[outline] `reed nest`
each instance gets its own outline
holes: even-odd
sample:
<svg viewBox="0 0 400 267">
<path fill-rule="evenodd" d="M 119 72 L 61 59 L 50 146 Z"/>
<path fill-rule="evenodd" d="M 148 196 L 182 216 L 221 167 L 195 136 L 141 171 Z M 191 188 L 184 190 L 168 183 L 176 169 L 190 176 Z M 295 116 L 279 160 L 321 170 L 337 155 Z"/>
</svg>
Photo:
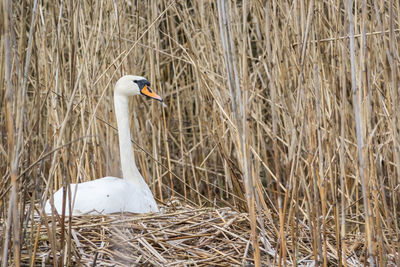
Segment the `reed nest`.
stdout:
<svg viewBox="0 0 400 267">
<path fill-rule="evenodd" d="M 65 223 L 61 225 L 59 217 L 57 225 L 52 225 L 50 216 L 45 222 L 37 216 L 27 229 L 27 233 L 34 241 L 34 255 L 29 254 L 28 249 L 22 249 L 22 264 L 34 266 L 52 265 L 55 256 L 65 264 L 71 264 L 83 266 L 130 266 L 134 265 L 149 266 L 253 266 L 253 250 L 251 246 L 251 239 L 250 220 L 248 214 L 237 212 L 229 208 L 198 208 L 186 205 L 181 207 L 179 200 L 170 201 L 168 206 L 163 206 L 160 213 L 144 215 L 130 214 L 100 215 L 85 215 L 66 218 Z M 276 251 L 279 233 L 270 214 L 265 214 L 261 217 L 264 222 L 264 234 L 261 239 L 261 263 L 265 266 L 277 265 L 277 260 L 279 256 Z M 313 254 L 310 249 L 311 233 L 306 225 L 298 223 L 298 251 L 297 266 L 314 266 L 315 262 L 309 256 Z M 363 266 L 362 252 L 365 248 L 363 235 L 354 235 L 346 241 L 348 249 L 347 266 Z M 338 262 L 333 236 L 328 240 L 329 248 L 328 257 L 330 266 L 336 266 Z M 71 235 L 71 243 L 64 243 L 66 253 L 62 255 L 59 250 L 53 252 L 52 247 L 59 247 L 65 237 Z M 56 232 L 56 244 L 52 246 L 50 238 L 52 230 Z M 294 259 L 287 257 L 285 264 L 289 266 L 295 266 Z M 288 243 L 291 244 L 291 238 L 288 236 Z M 393 259 L 393 254 L 387 256 Z"/>
</svg>

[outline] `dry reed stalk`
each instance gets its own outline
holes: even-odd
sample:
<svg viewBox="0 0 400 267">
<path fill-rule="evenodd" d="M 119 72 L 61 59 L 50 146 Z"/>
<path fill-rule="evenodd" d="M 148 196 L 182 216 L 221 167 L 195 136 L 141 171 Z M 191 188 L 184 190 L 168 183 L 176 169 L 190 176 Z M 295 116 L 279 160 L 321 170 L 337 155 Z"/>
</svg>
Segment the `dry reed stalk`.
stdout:
<svg viewBox="0 0 400 267">
<path fill-rule="evenodd" d="M 346 187 L 346 172 L 345 168 L 346 164 L 345 149 L 345 141 L 346 129 L 345 125 L 346 107 L 345 101 L 346 101 L 346 89 L 345 71 L 345 67 L 340 67 L 340 85 L 342 88 L 341 95 L 342 93 L 340 108 L 341 106 L 340 118 L 341 116 L 340 135 L 340 152 L 339 156 L 340 164 L 340 189 L 342 193 L 340 199 L 340 238 L 340 242 L 339 259 L 339 265 L 340 267 L 344 262 L 344 266 L 346 266 L 345 262 L 346 254 L 345 240 L 346 232 L 346 198 L 344 192 Z M 341 51 L 343 58 L 345 54 L 345 49 L 343 45 Z"/>
<path fill-rule="evenodd" d="M 373 223 L 371 226 L 371 219 L 369 197 L 369 188 L 368 183 L 366 178 L 367 172 L 366 174 L 367 168 L 365 160 L 364 136 L 365 126 L 362 119 L 360 116 L 361 112 L 359 106 L 362 93 L 360 93 L 361 89 L 358 86 L 356 75 L 355 57 L 354 36 L 353 11 L 353 5 L 352 0 L 348 0 L 347 5 L 348 17 L 349 21 L 350 51 L 351 75 L 351 79 L 353 102 L 354 115 L 356 130 L 357 141 L 358 159 L 358 164 L 360 179 L 362 187 L 363 203 L 364 204 L 365 216 L 366 232 L 368 251 L 368 260 L 371 266 L 375 266 L 374 253 L 373 251 L 372 236 L 373 229 L 372 231 Z"/>
<path fill-rule="evenodd" d="M 20 185 L 17 181 L 19 158 L 19 146 L 21 138 L 21 133 L 19 130 L 15 135 L 15 126 L 20 124 L 23 118 L 20 115 L 15 121 L 13 117 L 20 112 L 14 108 L 14 102 L 21 108 L 22 97 L 16 91 L 11 77 L 12 61 L 14 54 L 11 48 L 12 40 L 13 25 L 12 21 L 13 17 L 12 8 L 12 3 L 9 1 L 4 1 L 3 4 L 5 35 L 4 49 L 5 47 L 5 71 L 6 87 L 5 100 L 6 126 L 8 137 L 9 158 L 11 183 L 12 186 L 10 196 L 7 215 L 6 229 L 3 243 L 2 266 L 7 266 L 8 260 L 8 252 L 9 243 L 12 241 L 14 261 L 15 266 L 20 266 L 20 234 L 19 221 L 18 206 L 17 189 Z M 15 141 L 15 137 L 17 137 L 17 144 Z"/>
<path fill-rule="evenodd" d="M 238 158 L 241 168 L 246 191 L 246 197 L 251 223 L 251 238 L 254 251 L 255 249 L 254 258 L 255 266 L 260 267 L 260 256 L 258 240 L 256 212 L 255 193 L 254 189 L 255 185 L 253 178 L 249 170 L 251 167 L 250 163 L 249 142 L 247 136 L 248 129 L 247 122 L 247 110 L 248 96 L 246 87 L 248 87 L 247 58 L 246 42 L 247 30 L 245 22 L 247 18 L 247 5 L 244 3 L 243 12 L 243 40 L 242 53 L 243 58 L 242 89 L 240 89 L 239 82 L 239 76 L 237 66 L 236 52 L 233 44 L 231 20 L 231 9 L 226 1 L 218 1 L 219 23 L 220 27 L 221 41 L 223 45 L 225 64 L 228 76 L 228 83 L 230 91 L 232 108 L 234 115 L 237 130 L 236 137 L 236 145 L 238 148 L 237 152 L 239 156 Z"/>
</svg>

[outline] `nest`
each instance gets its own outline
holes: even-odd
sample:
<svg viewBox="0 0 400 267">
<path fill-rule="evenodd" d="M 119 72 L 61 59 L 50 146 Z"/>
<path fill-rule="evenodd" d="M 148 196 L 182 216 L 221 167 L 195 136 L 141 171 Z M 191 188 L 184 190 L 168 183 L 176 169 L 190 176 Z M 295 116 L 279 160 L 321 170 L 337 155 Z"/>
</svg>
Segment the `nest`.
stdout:
<svg viewBox="0 0 400 267">
<path fill-rule="evenodd" d="M 22 263 L 40 266 L 53 265 L 55 258 L 64 265 L 93 266 L 131 266 L 135 265 L 146 266 L 253 266 L 253 251 L 250 236 L 250 222 L 247 214 L 234 211 L 228 208 L 217 209 L 169 206 L 163 208 L 159 214 L 139 215 L 132 214 L 75 216 L 70 221 L 66 220 L 64 224 L 57 223 L 52 226 L 51 218 L 47 216 L 47 223 L 40 222 L 40 217 L 36 218 L 28 229 L 34 243 L 29 254 L 28 249 L 22 251 Z M 260 235 L 260 250 L 263 266 L 276 266 L 279 255 L 276 253 L 279 240 L 276 235 L 277 230 L 270 216 L 265 216 L 263 228 Z M 307 227 L 303 226 L 299 233 L 298 240 L 301 244 L 297 253 L 297 266 L 315 265 L 312 255 L 311 239 Z M 358 266 L 362 265 L 355 254 L 347 257 L 347 266 Z M 337 265 L 337 259 L 332 252 L 330 256 L 330 266 Z M 292 267 L 291 257 L 287 255 L 286 264 Z M 288 248 L 291 241 L 288 235 Z M 363 240 L 359 239 L 357 243 L 362 244 Z M 60 234 L 64 231 L 64 237 Z"/>
</svg>

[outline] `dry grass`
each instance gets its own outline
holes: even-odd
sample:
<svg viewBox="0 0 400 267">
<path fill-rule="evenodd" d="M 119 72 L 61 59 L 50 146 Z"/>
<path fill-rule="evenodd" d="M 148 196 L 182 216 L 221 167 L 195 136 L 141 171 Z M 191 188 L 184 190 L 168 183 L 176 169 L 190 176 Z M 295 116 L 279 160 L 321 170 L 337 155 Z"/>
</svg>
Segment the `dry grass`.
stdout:
<svg viewBox="0 0 400 267">
<path fill-rule="evenodd" d="M 399 52 L 398 42 L 400 5 L 398 1 L 265 1 L 249 1 L 248 5 L 227 1 L 96 1 L 5 1 L 0 8 L 2 22 L 0 80 L 4 89 L 0 90 L 1 107 L 0 152 L 0 252 L 3 266 L 24 264 L 36 253 L 48 253 L 51 264 L 93 263 L 94 257 L 112 261 L 116 257 L 155 265 L 167 261 L 190 265 L 204 257 L 215 257 L 215 264 L 232 257 L 232 264 L 242 265 L 244 257 L 255 264 L 294 265 L 308 256 L 309 264 L 351 266 L 350 258 L 355 260 L 354 265 L 400 265 L 400 203 L 400 150 Z M 165 205 L 173 195 L 191 206 L 182 213 L 168 209 L 163 214 L 146 217 L 128 217 L 129 225 L 121 228 L 132 235 L 122 236 L 111 225 L 124 219 L 114 216 L 51 220 L 39 215 L 49 194 L 64 185 L 110 175 L 120 176 L 118 146 L 112 98 L 114 82 L 123 74 L 146 75 L 156 92 L 164 97 L 168 107 L 136 97 L 132 102 L 132 133 L 138 166 L 159 202 Z M 100 249 L 101 244 L 144 234 L 143 239 L 127 242 L 138 251 L 112 253 Z M 169 229 L 179 229 L 177 236 L 208 234 L 212 229 L 219 235 L 199 236 L 172 246 L 162 234 Z M 204 221 L 204 227 L 184 229 L 167 221 L 183 219 L 193 216 L 193 226 Z M 243 238 L 235 239 L 214 227 L 225 228 Z M 270 242 L 275 254 L 268 253 L 266 239 Z M 151 226 L 153 237 L 143 225 Z M 73 236 L 80 231 L 89 235 Z M 183 254 L 183 248 L 194 253 Z"/>
<path fill-rule="evenodd" d="M 40 218 L 36 216 L 27 229 L 28 235 L 32 240 L 33 249 L 22 250 L 22 263 L 26 265 L 39 265 L 52 263 L 55 256 L 63 260 L 63 265 L 72 264 L 82 264 L 86 266 L 131 266 L 135 264 L 157 266 L 222 266 L 251 266 L 253 255 L 250 242 L 250 221 L 247 214 L 233 211 L 229 208 L 196 208 L 188 206 L 182 206 L 175 200 L 162 208 L 162 213 L 141 216 L 129 214 L 124 214 L 101 216 L 76 216 L 70 221 L 73 246 L 69 250 L 66 243 L 64 250 L 58 249 L 54 256 L 48 237 L 49 231 L 44 224 L 40 224 Z M 275 265 L 278 259 L 277 246 L 277 230 L 271 216 L 264 216 L 264 223 L 265 234 L 262 239 L 263 245 L 260 249 L 264 265 L 269 266 Z M 303 245 L 299 247 L 297 263 L 302 266 L 313 266 L 313 261 L 310 257 L 311 252 L 309 232 L 306 225 L 300 225 L 298 231 L 298 239 L 303 239 Z M 362 266 L 358 249 L 350 249 L 346 261 L 348 266 Z M 329 265 L 337 265 L 337 252 L 334 247 L 334 235 L 329 232 L 328 241 L 331 246 L 328 255 Z M 351 236 L 346 242 L 354 248 L 362 246 L 364 241 L 361 235 Z M 56 230 L 56 238 L 60 241 L 62 229 L 58 223 Z M 285 264 L 292 266 L 294 262 L 289 258 Z M 64 245 L 56 242 L 59 249 Z"/>
</svg>

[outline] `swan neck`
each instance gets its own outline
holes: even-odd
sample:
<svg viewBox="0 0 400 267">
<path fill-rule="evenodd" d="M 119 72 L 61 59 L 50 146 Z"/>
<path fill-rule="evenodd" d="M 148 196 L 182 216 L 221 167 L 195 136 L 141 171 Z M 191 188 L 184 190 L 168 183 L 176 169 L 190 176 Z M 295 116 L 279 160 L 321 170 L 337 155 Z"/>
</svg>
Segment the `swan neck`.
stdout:
<svg viewBox="0 0 400 267">
<path fill-rule="evenodd" d="M 129 115 L 129 97 L 117 94 L 114 94 L 114 101 L 115 111 L 117 122 L 119 141 L 120 155 L 121 167 L 123 175 L 123 178 L 139 185 L 145 183 L 140 173 L 137 168 L 135 161 L 134 155 L 131 142 L 130 124 Z"/>
</svg>

